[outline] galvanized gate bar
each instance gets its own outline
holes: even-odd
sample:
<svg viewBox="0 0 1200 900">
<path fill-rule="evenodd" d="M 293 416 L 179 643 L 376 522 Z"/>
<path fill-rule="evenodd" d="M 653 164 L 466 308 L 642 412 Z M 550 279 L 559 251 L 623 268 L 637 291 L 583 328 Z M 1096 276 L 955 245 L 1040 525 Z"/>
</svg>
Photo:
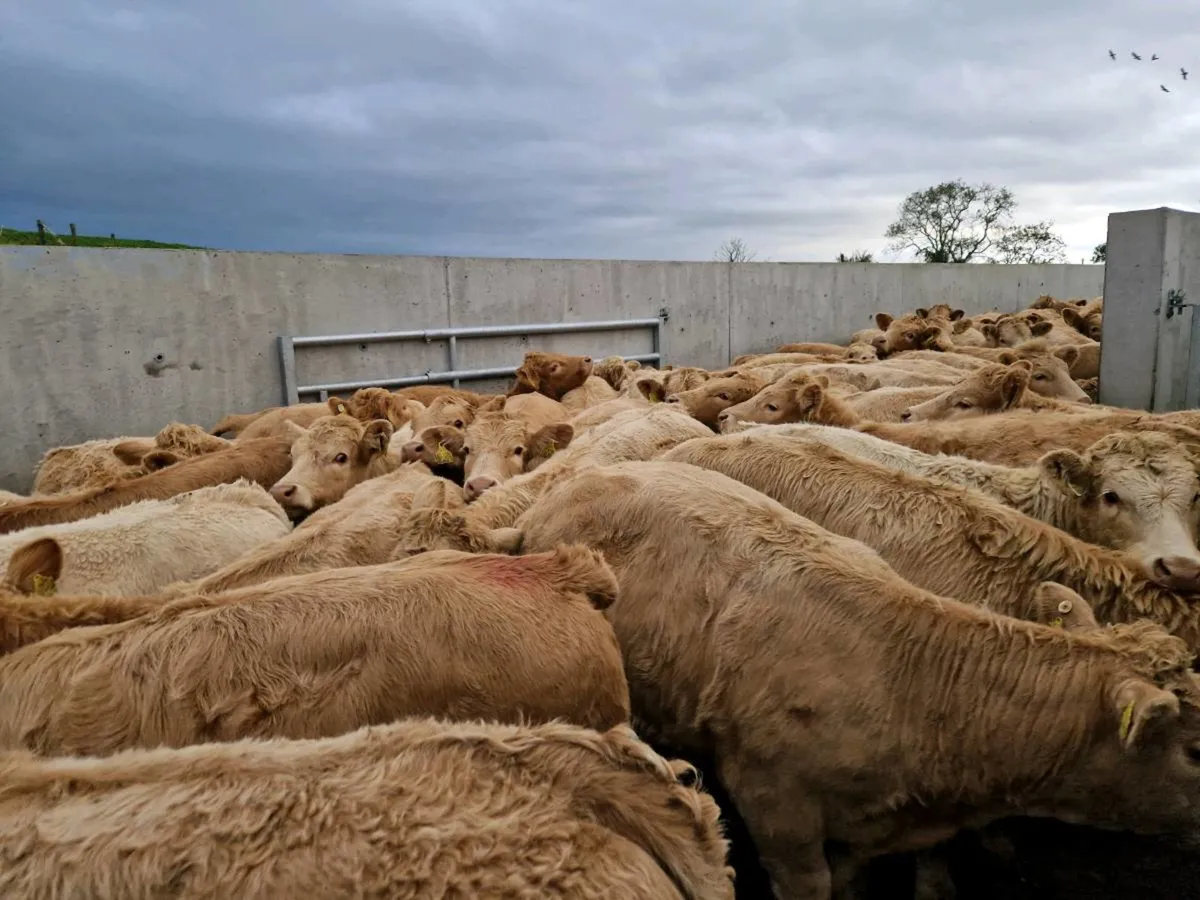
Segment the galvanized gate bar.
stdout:
<svg viewBox="0 0 1200 900">
<path fill-rule="evenodd" d="M 627 361 L 664 364 L 662 334 L 668 311 L 664 308 L 656 318 L 572 323 L 550 323 L 508 326 L 485 326 L 317 336 L 282 336 L 278 338 L 285 405 L 297 404 L 301 395 L 317 393 L 323 401 L 332 392 L 350 391 L 371 386 L 391 388 L 451 382 L 456 388 L 461 382 L 507 377 L 515 373 L 518 365 L 466 370 L 458 370 L 458 339 L 603 332 L 653 328 L 653 349 L 651 353 L 621 357 Z M 299 385 L 296 370 L 296 347 L 332 346 L 417 340 L 428 343 L 437 340 L 448 341 L 448 370 L 440 372 L 427 371 L 423 374 L 390 378 L 308 385 Z"/>
</svg>

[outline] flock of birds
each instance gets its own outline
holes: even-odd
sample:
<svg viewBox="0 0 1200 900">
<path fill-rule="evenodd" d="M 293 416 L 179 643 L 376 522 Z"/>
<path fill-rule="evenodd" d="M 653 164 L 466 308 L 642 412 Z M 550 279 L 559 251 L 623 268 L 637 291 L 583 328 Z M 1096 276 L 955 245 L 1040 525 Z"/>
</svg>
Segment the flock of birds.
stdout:
<svg viewBox="0 0 1200 900">
<path fill-rule="evenodd" d="M 1189 73 L 1186 69 L 1181 66 L 1179 72 L 1182 80 L 1187 81 Z M 1136 52 L 1132 51 L 1129 53 L 1135 61 L 1142 61 L 1143 57 Z M 1109 48 L 1108 53 L 1111 60 L 1116 61 L 1117 55 L 1115 51 Z M 1160 84 L 1160 88 L 1162 92 L 1170 93 L 1171 91 L 1164 84 Z M 1160 57 L 1156 54 L 1152 54 L 1150 61 L 1158 61 Z"/>
</svg>

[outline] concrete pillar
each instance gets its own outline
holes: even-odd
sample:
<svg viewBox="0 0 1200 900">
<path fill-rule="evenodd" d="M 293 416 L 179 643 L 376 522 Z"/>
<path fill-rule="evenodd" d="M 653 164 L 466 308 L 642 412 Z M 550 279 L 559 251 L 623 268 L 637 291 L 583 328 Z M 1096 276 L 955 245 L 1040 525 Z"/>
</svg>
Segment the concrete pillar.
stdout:
<svg viewBox="0 0 1200 900">
<path fill-rule="evenodd" d="M 1200 214 L 1164 208 L 1117 213 L 1109 215 L 1104 290 L 1103 334 L 1098 399 L 1104 404 L 1160 412 L 1200 407 L 1200 311 L 1195 310 L 1200 301 Z"/>
</svg>

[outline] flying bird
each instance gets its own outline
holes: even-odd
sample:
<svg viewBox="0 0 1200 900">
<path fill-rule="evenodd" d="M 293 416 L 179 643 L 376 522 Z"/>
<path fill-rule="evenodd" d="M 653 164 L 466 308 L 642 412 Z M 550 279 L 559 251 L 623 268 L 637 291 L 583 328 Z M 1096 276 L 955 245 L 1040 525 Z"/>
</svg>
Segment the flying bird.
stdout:
<svg viewBox="0 0 1200 900">
<path fill-rule="evenodd" d="M 1164 86 L 1166 85 L 1160 85 L 1160 89 L 1164 92 L 1171 92 Z"/>
<path fill-rule="evenodd" d="M 1135 52 L 1131 51 L 1131 56 L 1136 60 L 1142 60 L 1142 57 Z"/>
<path fill-rule="evenodd" d="M 1158 54 L 1153 54 L 1151 58 L 1151 61 L 1156 61 L 1160 58 L 1156 55 Z"/>
<path fill-rule="evenodd" d="M 1183 80 L 1187 80 L 1189 74 L 1187 70 L 1181 67 L 1180 72 Z"/>
<path fill-rule="evenodd" d="M 1110 59 L 1115 61 L 1117 57 L 1116 56 L 1115 52 L 1110 49 L 1109 48 L 1108 52 Z"/>
</svg>

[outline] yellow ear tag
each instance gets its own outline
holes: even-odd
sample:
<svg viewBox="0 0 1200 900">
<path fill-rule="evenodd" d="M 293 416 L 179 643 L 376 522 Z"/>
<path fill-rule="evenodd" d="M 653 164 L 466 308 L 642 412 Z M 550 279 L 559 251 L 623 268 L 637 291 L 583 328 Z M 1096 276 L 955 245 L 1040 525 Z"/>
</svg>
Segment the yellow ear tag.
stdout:
<svg viewBox="0 0 1200 900">
<path fill-rule="evenodd" d="M 1055 617 L 1050 622 L 1051 627 L 1063 627 L 1063 619 Z"/>
<path fill-rule="evenodd" d="M 661 402 L 659 398 L 655 395 L 651 395 L 649 399 L 650 404 Z"/>
<path fill-rule="evenodd" d="M 56 582 L 54 577 L 40 574 L 35 574 L 32 579 L 33 593 L 39 596 L 53 596 L 56 592 Z"/>
<path fill-rule="evenodd" d="M 446 447 L 444 443 L 439 443 L 434 454 L 434 462 L 440 464 L 452 464 L 455 460 L 453 453 Z"/>
<path fill-rule="evenodd" d="M 542 453 L 543 458 L 548 458 L 555 454 L 556 450 L 556 446 L 553 442 L 549 442 Z"/>
<path fill-rule="evenodd" d="M 1123 709 L 1121 715 L 1119 734 L 1120 738 L 1123 742 L 1127 739 L 1131 728 L 1133 712 L 1134 712 L 1134 703 L 1130 701 Z"/>
<path fill-rule="evenodd" d="M 337 407 L 338 414 L 347 414 L 347 410 L 344 404 L 339 403 Z"/>
</svg>

